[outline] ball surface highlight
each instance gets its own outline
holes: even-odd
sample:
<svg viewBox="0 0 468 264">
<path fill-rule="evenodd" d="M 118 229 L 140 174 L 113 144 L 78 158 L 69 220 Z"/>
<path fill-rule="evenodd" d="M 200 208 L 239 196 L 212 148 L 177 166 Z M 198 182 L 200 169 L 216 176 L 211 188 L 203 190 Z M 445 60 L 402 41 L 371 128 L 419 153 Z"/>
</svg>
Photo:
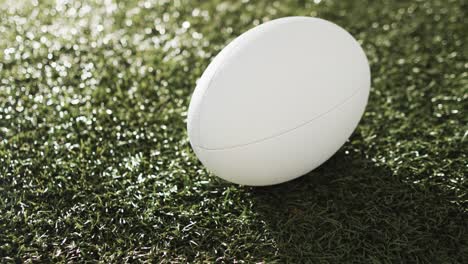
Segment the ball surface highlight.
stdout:
<svg viewBox="0 0 468 264">
<path fill-rule="evenodd" d="M 322 19 L 306 17 L 286 17 L 262 24 L 244 33 L 231 42 L 214 58 L 198 81 L 188 110 L 188 133 L 191 145 L 200 161 L 214 174 L 226 180 L 240 184 L 261 186 L 281 183 L 301 176 L 316 168 L 332 156 L 347 140 L 358 124 L 367 103 L 370 87 L 370 70 L 366 55 L 357 41 L 346 31 L 337 25 Z"/>
</svg>

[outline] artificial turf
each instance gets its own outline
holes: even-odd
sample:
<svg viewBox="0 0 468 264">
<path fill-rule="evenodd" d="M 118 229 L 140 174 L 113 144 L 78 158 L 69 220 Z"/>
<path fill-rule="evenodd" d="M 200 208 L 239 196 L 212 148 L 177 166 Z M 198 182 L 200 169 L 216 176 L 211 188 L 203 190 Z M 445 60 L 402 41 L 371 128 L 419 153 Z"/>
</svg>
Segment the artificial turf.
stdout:
<svg viewBox="0 0 468 264">
<path fill-rule="evenodd" d="M 400 1 L 198 1 L 188 0 L 166 1 L 36 1 L 0 1 L 0 262 L 57 262 L 74 261 L 183 263 L 187 262 L 346 263 L 468 263 L 467 109 L 468 89 L 467 2 L 462 0 Z M 228 183 L 213 176 L 200 164 L 189 146 L 186 130 L 187 107 L 197 79 L 215 54 L 231 40 L 246 30 L 265 21 L 291 15 L 315 16 L 331 20 L 351 32 L 361 43 L 369 59 L 373 76 L 369 105 L 357 130 L 336 155 L 318 169 L 299 179 L 273 187 L 251 188 Z"/>
</svg>

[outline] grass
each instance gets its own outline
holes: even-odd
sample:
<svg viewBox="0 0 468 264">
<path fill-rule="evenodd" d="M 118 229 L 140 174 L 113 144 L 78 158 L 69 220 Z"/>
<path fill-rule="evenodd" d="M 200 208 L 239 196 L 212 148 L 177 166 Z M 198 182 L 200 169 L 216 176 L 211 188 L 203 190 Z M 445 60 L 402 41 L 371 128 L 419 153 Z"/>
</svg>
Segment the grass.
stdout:
<svg viewBox="0 0 468 264">
<path fill-rule="evenodd" d="M 468 4 L 465 0 L 395 1 L 204 1 L 180 0 L 176 1 L 83 1 L 1 1 L 0 7 L 0 262 L 141 262 L 182 263 L 188 262 L 345 263 L 468 263 L 467 108 L 468 89 L 467 30 Z M 371 64 L 373 80 L 369 105 L 357 130 L 337 154 L 318 169 L 299 179 L 273 187 L 253 188 L 229 184 L 209 174 L 195 157 L 187 141 L 186 127 L 187 107 L 197 79 L 215 54 L 234 37 L 263 21 L 290 15 L 310 15 L 332 20 L 347 29 L 361 42 Z"/>
</svg>

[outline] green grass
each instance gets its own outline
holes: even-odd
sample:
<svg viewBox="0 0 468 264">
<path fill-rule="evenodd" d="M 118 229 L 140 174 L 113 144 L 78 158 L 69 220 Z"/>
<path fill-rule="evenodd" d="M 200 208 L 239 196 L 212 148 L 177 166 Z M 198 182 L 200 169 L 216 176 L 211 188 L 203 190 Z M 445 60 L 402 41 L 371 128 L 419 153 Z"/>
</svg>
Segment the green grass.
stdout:
<svg viewBox="0 0 468 264">
<path fill-rule="evenodd" d="M 332 263 L 468 263 L 468 185 L 467 181 L 468 89 L 467 2 L 463 0 L 399 1 L 287 1 L 147 1 L 119 1 L 104 5 L 94 1 L 56 5 L 55 1 L 40 1 L 39 5 L 17 0 L 0 2 L 0 262 L 46 262 L 87 261 L 115 262 L 152 261 L 167 263 L 203 262 Z M 318 169 L 299 179 L 273 187 L 253 188 L 229 184 L 209 174 L 195 157 L 187 140 L 186 128 L 187 106 L 196 81 L 213 56 L 234 37 L 261 22 L 288 15 L 318 16 L 335 22 L 351 32 L 362 44 L 371 64 L 373 80 L 369 105 L 357 130 L 336 155 Z"/>
</svg>

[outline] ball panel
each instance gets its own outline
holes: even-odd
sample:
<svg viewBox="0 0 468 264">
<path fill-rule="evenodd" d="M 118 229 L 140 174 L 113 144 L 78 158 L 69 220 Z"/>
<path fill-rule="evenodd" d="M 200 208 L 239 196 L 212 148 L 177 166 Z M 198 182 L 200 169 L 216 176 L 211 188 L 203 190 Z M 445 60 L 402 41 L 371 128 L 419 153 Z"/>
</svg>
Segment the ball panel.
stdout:
<svg viewBox="0 0 468 264">
<path fill-rule="evenodd" d="M 278 184 L 299 177 L 314 169 L 330 158 L 345 142 L 355 129 L 364 111 L 369 92 L 368 88 L 361 90 L 354 96 L 338 107 L 303 126 L 276 137 L 256 143 L 240 147 L 229 148 L 220 150 L 209 150 L 193 145 L 194 150 L 203 164 L 216 175 L 224 179 L 238 184 L 260 186 Z"/>
<path fill-rule="evenodd" d="M 366 85 L 369 73 L 367 60 L 360 46 L 345 30 L 325 20 L 301 17 L 281 19 L 266 23 L 242 35 L 226 48 L 226 52 L 222 62 L 217 65 L 217 70 L 205 87 L 196 87 L 206 90 L 200 110 L 200 146 L 209 149 L 219 149 L 243 145 L 278 135 L 306 123 L 340 104 Z"/>
</svg>

